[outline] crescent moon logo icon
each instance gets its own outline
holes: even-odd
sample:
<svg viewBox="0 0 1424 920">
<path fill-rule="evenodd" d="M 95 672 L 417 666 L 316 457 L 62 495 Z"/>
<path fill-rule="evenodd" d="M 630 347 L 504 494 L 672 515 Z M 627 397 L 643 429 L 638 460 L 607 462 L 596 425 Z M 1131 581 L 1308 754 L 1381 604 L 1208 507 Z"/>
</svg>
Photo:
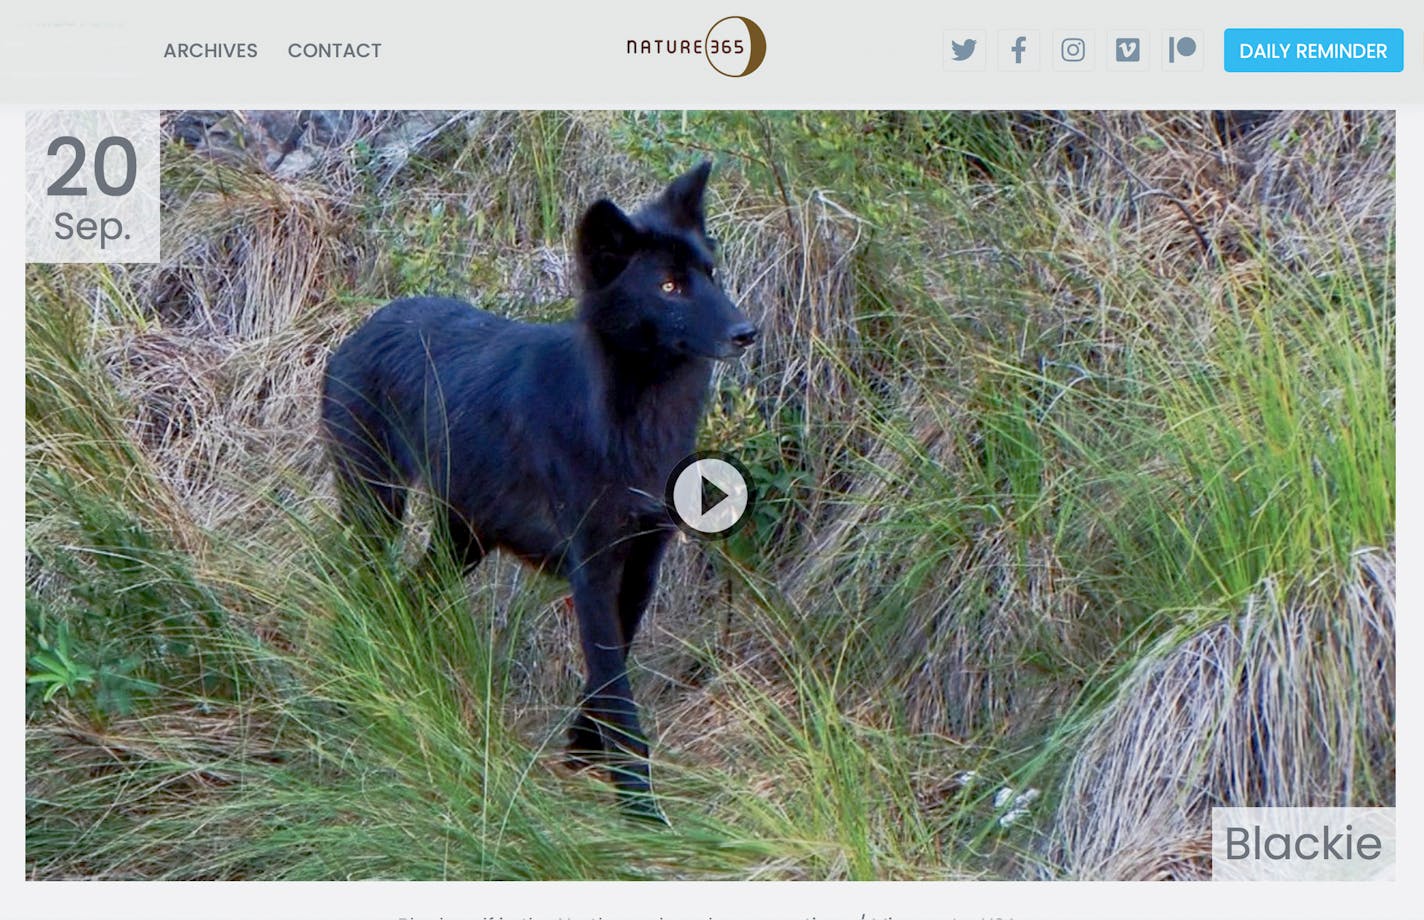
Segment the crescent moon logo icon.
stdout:
<svg viewBox="0 0 1424 920">
<path fill-rule="evenodd" d="M 738 78 L 747 76 L 757 70 L 764 60 L 766 52 L 766 37 L 760 26 L 752 20 L 743 16 L 727 16 L 713 24 L 708 31 L 704 44 L 706 58 L 715 71 L 727 77 Z M 719 65 L 711 52 L 714 46 L 713 33 L 725 24 L 738 23 L 745 28 L 748 53 L 744 67 L 739 71 L 730 71 Z"/>
</svg>

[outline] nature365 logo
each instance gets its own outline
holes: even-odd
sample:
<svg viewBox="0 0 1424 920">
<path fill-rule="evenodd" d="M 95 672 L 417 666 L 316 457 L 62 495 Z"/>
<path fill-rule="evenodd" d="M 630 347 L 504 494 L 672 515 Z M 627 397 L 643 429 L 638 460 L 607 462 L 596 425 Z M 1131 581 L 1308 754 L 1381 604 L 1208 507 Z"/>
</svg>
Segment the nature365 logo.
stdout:
<svg viewBox="0 0 1424 920">
<path fill-rule="evenodd" d="M 757 23 L 747 17 L 732 15 L 716 20 L 703 37 L 651 36 L 625 39 L 625 54 L 642 56 L 703 57 L 712 68 L 724 76 L 738 78 L 750 75 L 760 67 L 766 55 L 766 40 L 764 32 Z"/>
</svg>

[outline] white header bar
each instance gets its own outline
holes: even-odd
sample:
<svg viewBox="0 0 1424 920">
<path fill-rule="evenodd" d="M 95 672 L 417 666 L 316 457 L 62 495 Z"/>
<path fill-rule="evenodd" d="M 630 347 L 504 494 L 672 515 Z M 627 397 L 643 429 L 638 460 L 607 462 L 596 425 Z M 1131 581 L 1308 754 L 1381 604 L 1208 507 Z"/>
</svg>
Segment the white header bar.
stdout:
<svg viewBox="0 0 1424 920">
<path fill-rule="evenodd" d="M 1298 2 L 1285 12 L 1249 12 L 1221 0 L 1152 9 L 1124 1 L 1083 6 L 1048 1 L 990 5 L 894 2 L 829 13 L 762 1 L 721 6 L 634 2 L 615 7 L 564 4 L 452 5 L 419 0 L 320 7 L 260 0 L 226 5 L 78 3 L 9 5 L 0 15 L 0 105 L 146 108 L 202 106 L 715 108 L 1216 107 L 1394 107 L 1424 101 L 1424 12 L 1402 4 Z"/>
</svg>

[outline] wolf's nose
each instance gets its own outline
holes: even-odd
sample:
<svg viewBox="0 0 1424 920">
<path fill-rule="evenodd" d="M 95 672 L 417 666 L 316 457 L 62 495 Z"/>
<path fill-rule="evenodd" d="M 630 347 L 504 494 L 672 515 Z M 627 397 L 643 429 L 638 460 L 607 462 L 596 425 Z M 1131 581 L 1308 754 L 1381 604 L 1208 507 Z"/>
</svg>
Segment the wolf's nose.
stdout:
<svg viewBox="0 0 1424 920">
<path fill-rule="evenodd" d="M 745 348 L 754 343 L 758 335 L 758 329 L 748 321 L 733 327 L 729 334 L 730 339 L 738 348 Z"/>
</svg>

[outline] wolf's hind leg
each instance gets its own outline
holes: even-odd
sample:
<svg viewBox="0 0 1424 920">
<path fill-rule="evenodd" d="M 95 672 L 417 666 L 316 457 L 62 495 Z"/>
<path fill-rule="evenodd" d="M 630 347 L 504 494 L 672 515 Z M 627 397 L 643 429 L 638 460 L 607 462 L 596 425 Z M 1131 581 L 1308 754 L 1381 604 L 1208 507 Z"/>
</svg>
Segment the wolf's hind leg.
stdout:
<svg viewBox="0 0 1424 920">
<path fill-rule="evenodd" d="M 399 532 L 407 501 L 407 488 L 402 484 L 394 481 L 394 470 L 368 456 L 363 457 L 347 454 L 336 461 L 336 481 L 342 520 L 355 529 L 359 539 L 369 542 L 374 547 L 382 547 L 392 541 Z"/>
<path fill-rule="evenodd" d="M 417 566 L 417 570 L 421 577 L 428 581 L 435 581 L 443 571 L 452 566 L 463 576 L 469 574 L 483 559 L 485 551 L 480 538 L 457 511 L 449 508 L 437 523 L 429 544 Z"/>
</svg>

